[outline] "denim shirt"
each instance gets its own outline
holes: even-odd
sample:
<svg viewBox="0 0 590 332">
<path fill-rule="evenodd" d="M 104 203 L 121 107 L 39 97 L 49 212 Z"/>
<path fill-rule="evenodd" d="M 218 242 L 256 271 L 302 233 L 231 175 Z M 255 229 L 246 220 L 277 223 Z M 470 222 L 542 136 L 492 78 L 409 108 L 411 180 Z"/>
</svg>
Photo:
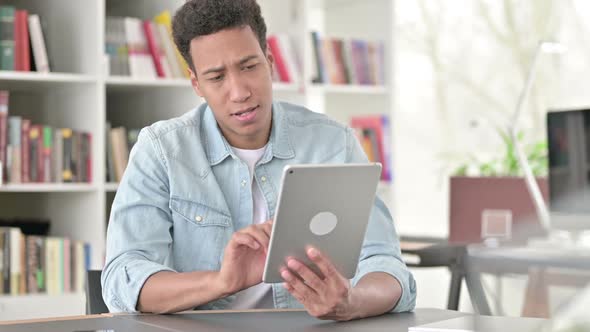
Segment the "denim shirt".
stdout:
<svg viewBox="0 0 590 332">
<path fill-rule="evenodd" d="M 131 152 L 129 162 L 113 202 L 107 234 L 106 262 L 101 279 L 104 300 L 111 312 L 136 312 L 139 293 L 147 278 L 160 271 L 188 272 L 220 269 L 225 247 L 233 233 L 252 224 L 253 208 L 248 166 L 237 157 L 221 133 L 211 110 L 206 103 L 180 117 L 156 123 L 141 130 L 138 140 Z M 351 163 L 368 162 L 366 157 L 352 130 L 322 115 L 288 103 L 273 102 L 271 135 L 265 153 L 256 166 L 254 175 L 267 203 L 269 216 L 274 218 L 283 167 L 290 164 L 313 163 Z M 401 259 L 400 247 L 391 215 L 381 200 L 376 198 L 362 248 L 357 272 L 352 281 L 353 286 L 367 273 L 378 271 L 387 273 L 396 278 L 402 286 L 402 296 L 393 311 L 399 312 L 414 310 L 416 294 L 415 280 Z M 274 308 L 302 308 L 301 304 L 280 283 L 272 285 Z M 224 309 L 236 296 L 230 296 L 202 305 L 197 309 Z"/>
</svg>

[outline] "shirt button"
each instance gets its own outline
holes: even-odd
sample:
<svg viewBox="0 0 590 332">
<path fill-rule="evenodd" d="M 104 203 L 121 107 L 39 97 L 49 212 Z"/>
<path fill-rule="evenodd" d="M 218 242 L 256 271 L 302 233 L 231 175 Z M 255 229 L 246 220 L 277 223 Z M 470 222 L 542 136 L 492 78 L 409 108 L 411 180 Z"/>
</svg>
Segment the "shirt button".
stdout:
<svg viewBox="0 0 590 332">
<path fill-rule="evenodd" d="M 196 216 L 195 219 L 197 222 L 201 222 L 203 219 L 203 217 L 201 216 Z"/>
<path fill-rule="evenodd" d="M 245 181 L 247 180 L 242 180 L 241 185 L 243 188 L 245 186 L 247 182 Z"/>
<path fill-rule="evenodd" d="M 266 180 L 267 180 L 265 176 L 262 176 L 261 179 L 262 182 L 266 182 Z"/>
</svg>

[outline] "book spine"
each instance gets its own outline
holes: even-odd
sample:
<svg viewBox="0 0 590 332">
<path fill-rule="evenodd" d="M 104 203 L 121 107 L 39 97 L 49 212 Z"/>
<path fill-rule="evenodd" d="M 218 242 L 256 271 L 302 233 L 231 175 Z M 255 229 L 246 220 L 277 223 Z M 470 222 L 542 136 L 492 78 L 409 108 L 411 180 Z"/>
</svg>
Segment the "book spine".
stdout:
<svg viewBox="0 0 590 332">
<path fill-rule="evenodd" d="M 62 176 L 63 182 L 73 182 L 72 165 L 72 130 L 68 128 L 63 128 L 65 129 L 61 129 L 63 141 L 63 163 L 61 167 L 62 172 Z"/>
<path fill-rule="evenodd" d="M 15 8 L 12 6 L 0 6 L 0 70 L 14 70 L 15 39 L 14 40 Z"/>
<path fill-rule="evenodd" d="M 52 165 L 51 160 L 53 145 L 53 129 L 48 126 L 43 126 L 43 143 L 42 156 L 43 182 L 47 183 L 51 182 L 52 169 L 51 167 Z"/>
<path fill-rule="evenodd" d="M 8 181 L 12 183 L 20 183 L 21 181 L 21 138 L 22 118 L 19 116 L 10 116 L 8 120 L 9 127 L 8 131 L 9 135 L 8 139 L 8 143 L 11 148 L 11 162 L 8 177 Z"/>
<path fill-rule="evenodd" d="M 23 183 L 31 182 L 30 173 L 30 158 L 29 152 L 30 146 L 29 134 L 31 123 L 29 119 L 22 119 L 21 142 L 21 179 Z"/>
<path fill-rule="evenodd" d="M 30 38 L 33 52 L 33 56 L 37 72 L 43 72 L 47 73 L 51 71 L 50 70 L 47 54 L 47 51 L 43 34 L 40 19 L 37 14 L 31 14 L 28 19 Z"/>
<path fill-rule="evenodd" d="M 159 46 L 156 40 L 153 23 L 148 20 L 144 20 L 142 23 L 144 33 L 147 40 L 147 43 L 150 54 L 151 54 L 155 69 L 156 69 L 157 76 L 162 78 L 166 77 L 161 59 Z"/>
<path fill-rule="evenodd" d="M 23 71 L 27 72 L 30 71 L 30 46 L 29 39 L 28 22 L 27 24 L 28 16 L 28 12 L 25 10 L 16 10 L 15 15 L 15 70 L 19 71 Z"/>
<path fill-rule="evenodd" d="M 8 108 L 9 92 L 4 90 L 0 91 L 0 168 L 0 174 L 3 178 L 0 178 L 0 183 L 7 179 L 6 175 L 7 173 L 6 169 L 7 161 L 7 148 L 8 126 Z"/>
<path fill-rule="evenodd" d="M 62 174 L 63 156 L 63 140 L 62 133 L 61 129 L 56 129 L 54 132 L 54 139 L 52 155 L 52 169 L 53 173 L 52 178 L 53 182 L 58 183 L 63 182 Z"/>
<path fill-rule="evenodd" d="M 279 40 L 277 36 L 272 35 L 267 38 L 267 43 L 272 55 L 273 55 L 275 61 L 276 69 L 279 75 L 281 82 L 289 83 L 292 81 L 289 75 L 289 71 L 279 45 Z"/>
</svg>

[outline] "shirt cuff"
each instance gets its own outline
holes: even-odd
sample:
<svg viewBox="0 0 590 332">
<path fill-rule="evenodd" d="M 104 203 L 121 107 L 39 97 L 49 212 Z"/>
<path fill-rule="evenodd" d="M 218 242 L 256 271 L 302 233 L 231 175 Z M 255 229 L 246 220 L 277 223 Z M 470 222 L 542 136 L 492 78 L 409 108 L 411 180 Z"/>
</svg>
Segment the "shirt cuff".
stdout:
<svg viewBox="0 0 590 332">
<path fill-rule="evenodd" d="M 135 260 L 130 262 L 129 262 L 122 267 L 124 275 L 123 276 L 126 290 L 124 294 L 113 294 L 113 297 L 120 310 L 127 312 L 138 312 L 137 308 L 140 292 L 147 279 L 154 274 L 163 271 L 177 272 L 166 266 L 153 262 L 145 260 Z"/>
</svg>

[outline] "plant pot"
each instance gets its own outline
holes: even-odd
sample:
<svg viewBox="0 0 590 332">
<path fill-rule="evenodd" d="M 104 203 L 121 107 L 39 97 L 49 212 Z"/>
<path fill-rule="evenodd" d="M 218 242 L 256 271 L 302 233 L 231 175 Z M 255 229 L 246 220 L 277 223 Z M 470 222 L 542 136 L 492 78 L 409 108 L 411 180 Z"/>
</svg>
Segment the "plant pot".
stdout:
<svg viewBox="0 0 590 332">
<path fill-rule="evenodd" d="M 494 237 L 519 242 L 531 236 L 539 236 L 545 234 L 536 216 L 536 210 L 523 178 L 519 177 L 450 177 L 450 205 L 449 242 L 460 244 L 481 242 L 485 237 Z M 548 202 L 548 186 L 546 178 L 536 178 L 545 201 Z"/>
</svg>

